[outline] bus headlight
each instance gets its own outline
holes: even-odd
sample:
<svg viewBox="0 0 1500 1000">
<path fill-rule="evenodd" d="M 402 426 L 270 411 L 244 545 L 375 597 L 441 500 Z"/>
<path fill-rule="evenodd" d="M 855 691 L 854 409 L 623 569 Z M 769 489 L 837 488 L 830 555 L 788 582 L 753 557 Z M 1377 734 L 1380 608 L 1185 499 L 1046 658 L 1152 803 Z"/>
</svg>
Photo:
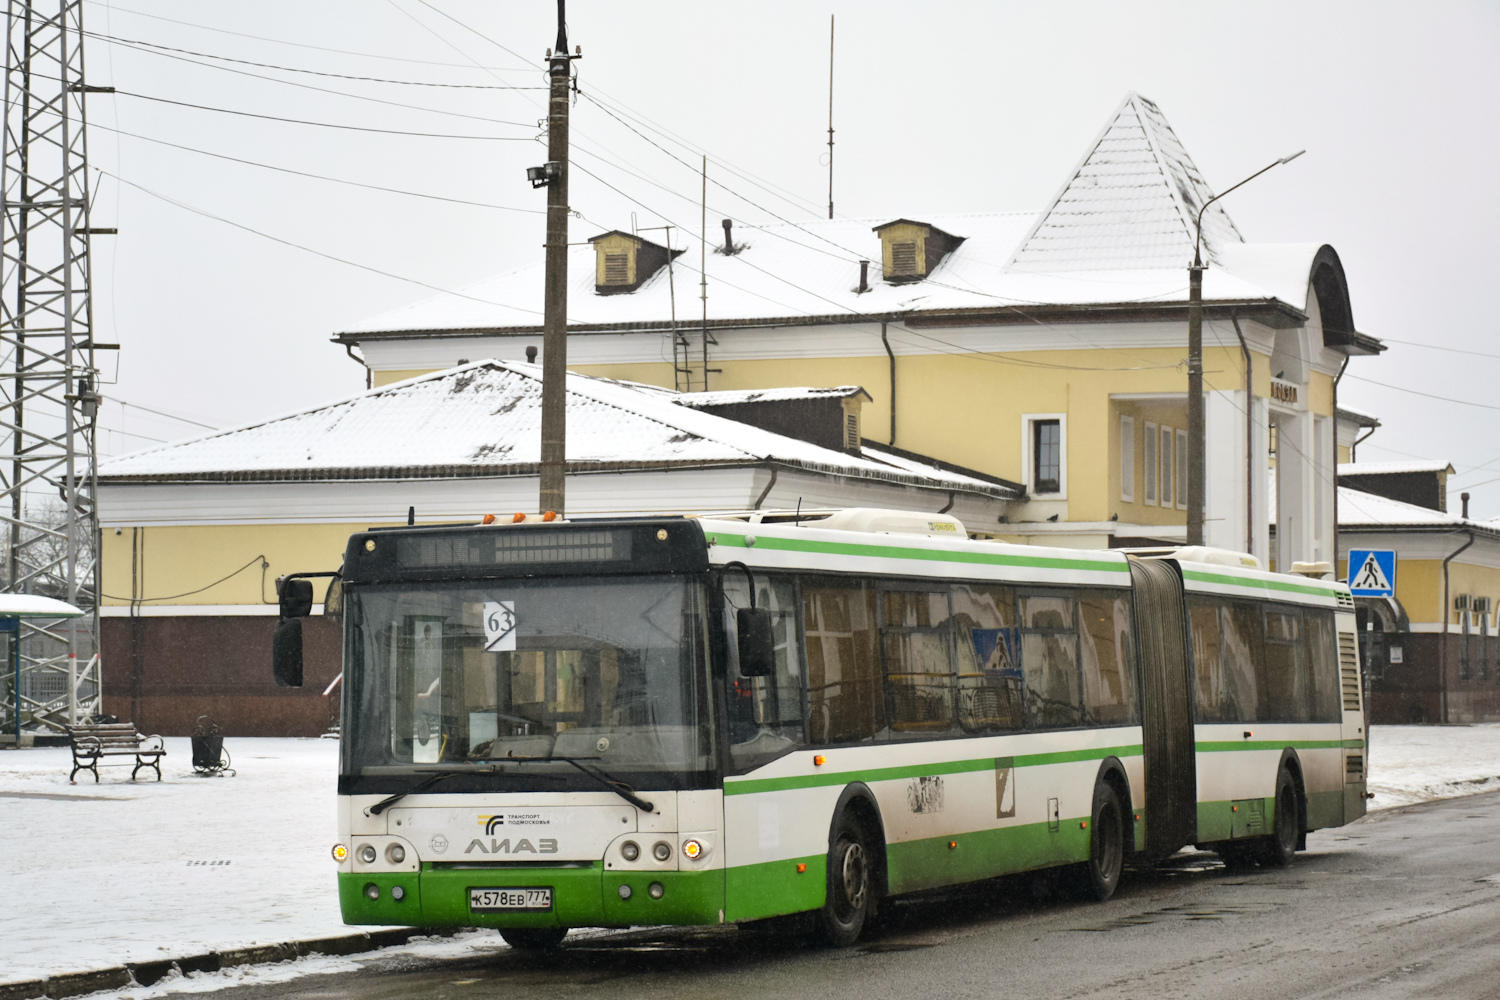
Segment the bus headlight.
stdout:
<svg viewBox="0 0 1500 1000">
<path fill-rule="evenodd" d="M 622 844 L 620 849 L 622 857 L 627 861 L 632 862 L 636 861 L 640 855 L 640 850 L 639 845 L 632 841 L 627 841 Z"/>
<path fill-rule="evenodd" d="M 357 855 L 360 861 L 367 865 L 374 864 L 378 856 L 376 848 L 370 844 L 364 844 L 358 850 Z"/>
<path fill-rule="evenodd" d="M 683 855 L 690 860 L 697 860 L 704 854 L 704 848 L 700 841 L 693 839 L 688 839 L 683 842 L 681 850 Z"/>
<path fill-rule="evenodd" d="M 405 849 L 400 843 L 390 843 L 386 849 L 386 857 L 389 862 L 394 865 L 398 865 L 404 862 L 405 856 Z"/>
<path fill-rule="evenodd" d="M 344 844 L 335 844 L 331 850 L 332 859 L 339 863 L 343 863 L 349 857 L 349 850 Z"/>
</svg>

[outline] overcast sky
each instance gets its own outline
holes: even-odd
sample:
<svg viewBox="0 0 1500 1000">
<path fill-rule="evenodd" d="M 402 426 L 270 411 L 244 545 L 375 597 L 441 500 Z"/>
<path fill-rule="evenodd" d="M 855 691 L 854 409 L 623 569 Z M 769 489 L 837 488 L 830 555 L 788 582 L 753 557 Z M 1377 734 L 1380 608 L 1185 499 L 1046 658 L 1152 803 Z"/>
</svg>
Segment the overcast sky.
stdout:
<svg viewBox="0 0 1500 1000">
<path fill-rule="evenodd" d="M 1500 224 L 1496 95 L 1500 93 L 1500 6 L 1493 3 L 807 3 L 607 3 L 571 0 L 568 41 L 583 47 L 579 86 L 659 125 L 750 179 L 710 170 L 752 201 L 791 219 L 818 217 L 825 202 L 829 14 L 838 15 L 835 97 L 837 214 L 858 217 L 1042 209 L 1126 92 L 1135 89 L 1159 104 L 1211 185 L 1221 190 L 1287 152 L 1309 152 L 1230 196 L 1226 207 L 1248 241 L 1332 243 L 1346 265 L 1356 326 L 1392 345 L 1383 357 L 1351 362 L 1339 401 L 1379 415 L 1384 425 L 1360 450 L 1361 459 L 1449 458 L 1459 470 L 1449 494 L 1474 485 L 1476 517 L 1500 516 L 1500 349 L 1490 301 Z M 545 194 L 528 187 L 523 169 L 546 158 L 538 136 L 545 82 L 537 66 L 556 35 L 553 3 L 396 0 L 228 3 L 86 2 L 88 77 L 127 93 L 89 97 L 97 227 L 118 225 L 121 235 L 94 240 L 97 336 L 123 345 L 111 398 L 221 426 L 299 409 L 363 388 L 363 371 L 327 338 L 352 321 L 540 258 Z M 606 228 L 697 222 L 698 177 L 584 99 L 574 107 L 575 162 L 601 178 L 573 175 L 574 241 Z M 100 446 L 110 455 L 196 432 L 196 427 L 109 402 Z M 396 135 L 281 122 L 188 108 L 147 97 L 330 124 L 474 138 Z M 709 219 L 771 220 L 755 206 L 710 189 Z M 470 203 L 462 205 L 277 172 L 199 152 Z M 326 74 L 421 82 L 413 86 L 287 71 L 141 47 L 141 43 Z"/>
</svg>

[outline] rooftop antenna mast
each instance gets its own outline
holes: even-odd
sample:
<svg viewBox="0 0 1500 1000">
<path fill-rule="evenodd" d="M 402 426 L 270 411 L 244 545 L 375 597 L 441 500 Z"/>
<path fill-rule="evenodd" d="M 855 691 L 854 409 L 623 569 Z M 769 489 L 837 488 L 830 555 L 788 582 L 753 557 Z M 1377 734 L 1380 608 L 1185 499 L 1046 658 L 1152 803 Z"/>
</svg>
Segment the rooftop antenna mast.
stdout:
<svg viewBox="0 0 1500 1000">
<path fill-rule="evenodd" d="M 828 147 L 829 188 L 828 217 L 831 221 L 834 216 L 833 187 L 833 166 L 834 144 L 833 112 L 834 56 L 834 15 L 830 14 L 830 18 L 829 109 Z"/>
<path fill-rule="evenodd" d="M 9 432 L 9 454 L 0 459 L 0 517 L 6 522 L 2 591 L 56 597 L 84 610 L 85 617 L 76 620 L 22 619 L 12 639 L 20 668 L 5 694 L 6 727 L 19 741 L 22 724 L 54 732 L 99 711 L 96 475 L 97 351 L 116 346 L 95 343 L 90 294 L 90 236 L 115 233 L 114 229 L 90 229 L 84 95 L 114 91 L 85 83 L 81 0 L 11 0 L 8 4 L 3 133 L 0 138 L 0 424 Z"/>
</svg>

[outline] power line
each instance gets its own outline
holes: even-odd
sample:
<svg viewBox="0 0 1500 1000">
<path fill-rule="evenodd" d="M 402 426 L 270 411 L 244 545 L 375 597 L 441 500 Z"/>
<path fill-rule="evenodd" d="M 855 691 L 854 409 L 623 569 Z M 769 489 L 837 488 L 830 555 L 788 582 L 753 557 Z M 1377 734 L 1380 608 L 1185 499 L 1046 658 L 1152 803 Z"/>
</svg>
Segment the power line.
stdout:
<svg viewBox="0 0 1500 1000">
<path fill-rule="evenodd" d="M 453 89 L 490 90 L 545 90 L 545 87 L 531 86 L 468 84 L 398 79 L 346 74 L 266 63 L 163 45 L 147 41 L 124 38 L 85 30 L 85 36 L 151 54 L 168 56 L 172 53 L 266 69 L 356 81 Z"/>
<path fill-rule="evenodd" d="M 1346 372 L 1346 377 L 1398 391 L 1431 399 L 1490 410 L 1500 410 L 1500 405 L 1485 404 L 1432 394 L 1350 374 Z"/>
<path fill-rule="evenodd" d="M 195 207 L 103 170 L 98 172 L 153 197 L 182 209 L 278 243 L 342 264 L 448 295 L 533 315 L 542 315 L 539 311 L 484 299 L 430 284 L 426 282 L 355 262 L 275 236 Z"/>
<path fill-rule="evenodd" d="M 204 105 L 116 89 L 116 95 L 231 115 L 327 128 L 406 136 L 489 141 L 534 141 L 532 136 L 508 137 L 421 132 L 380 128 L 290 118 Z"/>
<path fill-rule="evenodd" d="M 341 49 L 250 34 L 123 8 L 111 3 L 103 3 L 106 10 L 112 13 L 122 13 L 166 22 L 211 32 L 299 48 L 359 57 L 415 64 L 467 69 L 472 67 L 461 63 L 452 63 Z M 505 72 L 522 72 L 528 70 L 514 67 L 478 67 L 484 69 Z M 99 0 L 86 0 L 96 4 Z"/>
<path fill-rule="evenodd" d="M 1404 346 L 1410 346 L 1452 353 L 1456 353 L 1493 359 L 1500 359 L 1500 354 L 1486 353 L 1403 340 L 1387 337 L 1379 338 L 1388 343 L 1400 344 Z"/>
<path fill-rule="evenodd" d="M 123 407 L 128 407 L 159 416 L 164 417 L 209 430 L 219 430 L 218 426 L 201 422 L 164 411 L 158 410 L 127 401 L 117 397 L 110 397 L 112 401 Z"/>
<path fill-rule="evenodd" d="M 545 214 L 545 210 L 527 209 L 466 200 L 376 185 L 264 163 L 200 149 L 101 125 L 96 124 L 91 126 L 126 136 L 168 147 L 228 161 L 294 175 L 378 191 L 468 206 L 532 214 Z"/>
</svg>

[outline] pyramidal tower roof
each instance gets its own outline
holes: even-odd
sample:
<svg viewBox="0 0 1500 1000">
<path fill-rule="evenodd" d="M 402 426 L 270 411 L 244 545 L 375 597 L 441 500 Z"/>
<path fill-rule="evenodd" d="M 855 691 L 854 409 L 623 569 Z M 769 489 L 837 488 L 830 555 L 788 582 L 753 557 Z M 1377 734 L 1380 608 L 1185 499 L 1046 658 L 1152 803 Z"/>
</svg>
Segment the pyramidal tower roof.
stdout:
<svg viewBox="0 0 1500 1000">
<path fill-rule="evenodd" d="M 1155 102 L 1132 92 L 1125 97 L 1081 161 L 1012 256 L 1009 266 L 1018 270 L 1048 272 L 1099 270 L 1186 268 L 1193 259 L 1194 223 L 1199 209 L 1214 195 Z M 1205 259 L 1215 259 L 1217 247 L 1244 241 L 1229 217 L 1217 203 L 1202 218 Z"/>
</svg>

